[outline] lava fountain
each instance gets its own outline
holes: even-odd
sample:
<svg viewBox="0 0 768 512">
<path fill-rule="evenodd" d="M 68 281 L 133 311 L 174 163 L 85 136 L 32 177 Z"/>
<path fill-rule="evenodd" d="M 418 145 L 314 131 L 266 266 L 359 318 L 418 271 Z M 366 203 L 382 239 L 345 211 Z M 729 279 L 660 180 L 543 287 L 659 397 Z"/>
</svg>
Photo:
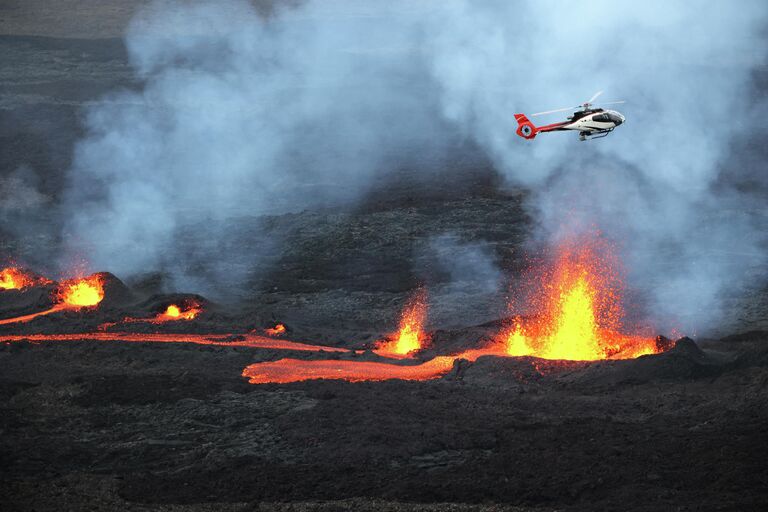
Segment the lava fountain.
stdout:
<svg viewBox="0 0 768 512">
<path fill-rule="evenodd" d="M 425 289 L 420 288 L 408 301 L 402 313 L 398 331 L 390 339 L 379 342 L 373 351 L 377 354 L 385 357 L 396 358 L 410 357 L 425 346 L 428 341 L 428 337 L 423 328 L 427 314 L 427 294 Z"/>
<path fill-rule="evenodd" d="M 104 298 L 103 280 L 99 275 L 95 274 L 88 277 L 71 279 L 61 283 L 59 293 L 59 301 L 66 307 L 71 308 L 92 307 L 98 305 Z"/>
<path fill-rule="evenodd" d="M 528 279 L 532 281 L 530 303 L 539 312 L 529 323 L 517 318 L 511 328 L 502 335 L 509 356 L 534 356 L 546 359 L 572 360 L 627 359 L 660 352 L 653 336 L 623 334 L 623 285 L 617 259 L 609 246 L 596 239 L 580 238 L 562 243 L 557 249 L 552 265 L 533 273 Z"/>
</svg>

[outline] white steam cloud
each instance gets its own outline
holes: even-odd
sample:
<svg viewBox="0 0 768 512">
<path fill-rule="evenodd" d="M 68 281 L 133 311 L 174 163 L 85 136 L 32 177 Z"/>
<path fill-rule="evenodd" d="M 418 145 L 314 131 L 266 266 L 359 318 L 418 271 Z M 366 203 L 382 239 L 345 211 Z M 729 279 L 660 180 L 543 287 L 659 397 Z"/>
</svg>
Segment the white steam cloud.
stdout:
<svg viewBox="0 0 768 512">
<path fill-rule="evenodd" d="M 336 17 L 331 6 L 319 2 L 277 12 L 266 20 L 246 1 L 221 2 L 154 2 L 134 19 L 125 38 L 131 63 L 144 85 L 141 91 L 118 91 L 87 112 L 88 136 L 77 147 L 67 205 L 69 251 L 73 259 L 86 258 L 94 268 L 105 268 L 123 276 L 142 271 L 166 270 L 182 280 L 178 286 L 192 286 L 186 269 L 202 260 L 219 261 L 226 270 L 211 278 L 240 281 L 247 266 L 247 255 L 257 262 L 263 245 L 276 242 L 265 237 L 257 246 L 223 246 L 228 232 L 241 226 L 223 221 L 234 216 L 276 214 L 317 206 L 352 201 L 362 196 L 381 172 L 393 167 L 409 153 L 443 139 L 444 126 L 428 93 L 426 69 L 418 64 L 419 52 L 402 48 L 414 38 L 412 20 L 382 14 L 375 18 L 352 12 Z M 177 240 L 183 227 L 194 225 L 207 245 L 191 249 Z M 232 259 L 243 272 L 232 275 Z"/>
<path fill-rule="evenodd" d="M 722 167 L 741 162 L 729 151 L 734 138 L 749 131 L 752 70 L 766 60 L 764 30 L 768 6 L 763 1 L 724 2 L 610 1 L 572 2 L 446 1 L 418 2 L 310 2 L 276 11 L 265 20 L 245 0 L 222 2 L 155 2 L 133 21 L 126 38 L 132 65 L 145 84 L 141 91 L 119 91 L 88 112 L 89 136 L 78 145 L 67 207 L 72 220 L 67 228 L 73 252 L 87 248 L 92 265 L 122 273 L 176 267 L 188 257 L 172 243 L 181 225 L 214 225 L 233 215 L 275 213 L 356 200 L 411 151 L 439 151 L 456 130 L 479 143 L 510 182 L 531 187 L 537 238 L 546 241 L 595 226 L 621 244 L 633 287 L 646 291 L 654 319 L 684 328 L 716 321 L 722 294 L 743 284 L 744 268 L 764 264 L 764 234 L 753 226 L 750 199 L 718 181 Z M 555 133 L 527 142 L 516 137 L 513 114 L 569 106 L 585 100 L 601 88 L 607 92 L 601 100 L 624 99 L 627 122 L 606 140 L 580 143 L 575 134 Z M 749 162 L 744 173 L 763 172 L 764 163 Z M 211 252 L 215 253 L 218 234 L 210 228 Z"/>
<path fill-rule="evenodd" d="M 746 164 L 740 173 L 764 173 L 764 162 L 743 162 L 728 153 L 735 136 L 748 135 L 747 114 L 751 106 L 751 71 L 766 60 L 764 31 L 768 5 L 757 1 L 714 5 L 702 2 L 561 2 L 451 2 L 443 11 L 436 35 L 429 38 L 435 57 L 431 64 L 443 91 L 444 113 L 472 133 L 512 181 L 530 186 L 536 191 L 531 205 L 542 229 L 538 236 L 551 239 L 596 227 L 622 244 L 633 287 L 647 290 L 656 322 L 685 329 L 708 327 L 719 319 L 719 300 L 726 290 L 744 285 L 745 267 L 763 265 L 765 236 L 753 227 L 749 210 L 757 205 L 733 190 L 713 189 L 723 166 Z M 566 134 L 541 135 L 532 144 L 510 139 L 517 126 L 510 113 L 552 109 L 580 103 L 602 88 L 607 91 L 604 100 L 627 99 L 623 109 L 629 121 L 603 142 L 581 143 Z"/>
</svg>

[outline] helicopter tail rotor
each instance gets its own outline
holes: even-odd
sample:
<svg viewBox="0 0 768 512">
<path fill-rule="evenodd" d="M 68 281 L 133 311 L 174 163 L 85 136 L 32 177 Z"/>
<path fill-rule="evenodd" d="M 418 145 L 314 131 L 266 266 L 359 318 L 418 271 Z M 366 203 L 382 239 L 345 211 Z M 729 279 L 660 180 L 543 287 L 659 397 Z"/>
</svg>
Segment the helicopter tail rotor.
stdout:
<svg viewBox="0 0 768 512">
<path fill-rule="evenodd" d="M 529 140 L 535 138 L 538 132 L 538 128 L 527 118 L 525 114 L 516 114 L 514 116 L 518 123 L 518 128 L 516 132 L 519 136 Z"/>
</svg>

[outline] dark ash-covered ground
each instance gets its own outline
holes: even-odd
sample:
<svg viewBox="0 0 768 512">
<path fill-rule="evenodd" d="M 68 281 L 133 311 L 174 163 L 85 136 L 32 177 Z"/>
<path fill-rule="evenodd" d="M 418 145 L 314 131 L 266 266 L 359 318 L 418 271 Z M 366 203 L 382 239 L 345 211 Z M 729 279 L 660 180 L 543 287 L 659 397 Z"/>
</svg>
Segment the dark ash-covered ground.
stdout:
<svg viewBox="0 0 768 512">
<path fill-rule="evenodd" d="M 89 342 L 0 344 L 0 509 L 5 510 L 728 510 L 758 510 L 768 505 L 768 295 L 757 287 L 727 301 L 728 319 L 717 332 L 699 333 L 698 346 L 687 340 L 668 353 L 630 361 L 583 363 L 556 367 L 529 359 L 484 358 L 435 381 L 366 383 L 324 382 L 252 386 L 239 376 L 247 364 L 287 357 L 321 357 L 284 351 L 174 344 L 132 344 Z M 289 327 L 288 339 L 359 348 L 396 328 L 397 315 L 410 290 L 427 277 L 433 283 L 430 327 L 445 350 L 492 335 L 493 321 L 504 316 L 504 292 L 493 293 L 469 279 L 457 285 L 439 268 L 418 268 L 420 244 L 433 233 L 452 232 L 461 241 L 486 241 L 500 266 L 513 274 L 522 267 L 522 245 L 532 224 L 522 208 L 525 191 L 503 189 L 487 163 L 469 147 L 459 147 L 439 187 L 419 188 L 411 170 L 405 169 L 391 182 L 381 182 L 362 205 L 230 222 L 232 243 L 255 244 L 266 230 L 285 242 L 253 270 L 253 282 L 233 300 L 214 298 L 201 320 L 180 329 L 201 332 L 241 332 L 283 320 Z M 63 39 L 44 38 L 8 13 L 0 42 L 0 171 L 4 180 L 3 202 L 19 199 L 18 181 L 6 179 L 20 170 L 35 175 L 37 195 L 24 195 L 25 200 L 55 203 L 79 135 L 81 106 L 114 87 L 134 87 L 121 43 L 110 26 L 72 40 L 72 29 L 62 30 Z M 126 294 L 93 317 L 67 313 L 18 327 L 2 326 L 0 334 L 92 330 L 101 321 L 152 314 L 168 296 L 162 295 L 164 275 L 155 274 L 128 281 Z M 0 254 L 16 254 L 43 272 L 58 248 L 56 213 L 47 218 L 29 218 L 4 211 Z M 0 298 L 0 318 L 40 309 L 47 297 L 31 293 Z M 13 223 L 23 220 L 42 229 L 21 234 Z M 192 225 L 182 243 L 197 244 Z"/>
</svg>

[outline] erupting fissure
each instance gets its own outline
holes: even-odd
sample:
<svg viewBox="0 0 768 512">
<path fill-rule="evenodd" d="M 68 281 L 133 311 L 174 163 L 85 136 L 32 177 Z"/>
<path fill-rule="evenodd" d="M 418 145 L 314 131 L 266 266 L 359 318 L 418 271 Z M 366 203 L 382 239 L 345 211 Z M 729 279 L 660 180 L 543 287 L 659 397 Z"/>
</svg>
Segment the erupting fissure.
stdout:
<svg viewBox="0 0 768 512">
<path fill-rule="evenodd" d="M 88 277 L 82 278 L 77 278 L 65 281 L 60 284 L 59 297 L 60 302 L 66 306 L 71 308 L 90 307 L 96 306 L 103 300 L 104 296 L 103 281 L 99 275 L 94 274 Z"/>
<path fill-rule="evenodd" d="M 272 336 L 280 336 L 286 333 L 286 327 L 283 323 L 278 323 L 273 326 L 274 327 L 266 328 L 264 331 L 267 335 Z"/>
<path fill-rule="evenodd" d="M 546 359 L 575 360 L 626 359 L 659 352 L 654 336 L 626 335 L 621 332 L 624 313 L 622 301 L 623 288 L 616 258 L 608 245 L 595 238 L 580 237 L 563 243 L 558 248 L 552 265 L 535 271 L 528 276 L 530 297 L 529 302 L 539 313 L 526 323 L 518 317 L 502 337 L 510 356 L 523 356 L 530 355 Z"/>
<path fill-rule="evenodd" d="M 127 317 L 117 322 L 109 322 L 98 325 L 98 330 L 102 331 L 106 331 L 117 325 L 136 323 L 160 324 L 168 322 L 181 321 L 187 321 L 195 319 L 203 310 L 201 306 L 195 302 L 185 307 L 174 304 L 168 305 L 165 310 L 153 317 L 145 318 L 139 318 Z"/>
<path fill-rule="evenodd" d="M 379 342 L 373 350 L 376 354 L 386 357 L 395 358 L 411 357 L 416 352 L 423 349 L 428 339 L 424 329 L 427 313 L 427 294 L 425 288 L 419 288 L 407 303 L 402 314 L 398 331 L 390 339 Z"/>
<path fill-rule="evenodd" d="M 0 325 L 4 325 L 18 323 L 25 323 L 39 317 L 65 310 L 96 306 L 103 300 L 104 296 L 103 282 L 99 275 L 95 274 L 84 278 L 77 278 L 64 281 L 60 284 L 55 297 L 57 303 L 50 308 L 46 310 L 17 317 L 0 320 Z"/>
<path fill-rule="evenodd" d="M 191 320 L 197 317 L 202 312 L 202 308 L 196 303 L 193 303 L 184 308 L 175 304 L 170 304 L 165 311 L 157 315 L 154 319 L 150 319 L 150 321 L 160 322 L 180 320 Z"/>
<path fill-rule="evenodd" d="M 36 276 L 17 267 L 7 267 L 0 270 L 0 290 L 22 290 L 31 286 L 51 283 L 47 280 Z"/>
<path fill-rule="evenodd" d="M 564 364 L 563 360 L 584 361 L 607 359 L 628 359 L 665 350 L 652 335 L 625 334 L 623 296 L 623 287 L 618 260 L 608 244 L 595 236 L 574 238 L 558 245 L 550 264 L 538 266 L 526 274 L 523 301 L 535 314 L 526 317 L 516 316 L 509 327 L 487 346 L 468 350 L 452 355 L 441 355 L 425 361 L 415 361 L 417 353 L 425 348 L 429 340 L 424 328 L 427 315 L 427 293 L 423 288 L 418 290 L 404 306 L 397 332 L 375 346 L 373 353 L 391 360 L 369 361 L 346 358 L 327 360 L 284 359 L 252 364 L 244 369 L 242 375 L 254 384 L 295 382 L 313 379 L 341 379 L 353 382 L 395 379 L 412 380 L 430 380 L 446 375 L 460 359 L 474 361 L 483 356 L 529 356 L 557 361 L 550 364 Z M 349 350 L 261 337 L 253 334 L 219 337 L 196 334 L 150 334 L 103 331 L 116 324 L 103 324 L 96 333 L 74 334 L 43 334 L 0 336 L 0 342 L 23 341 L 67 341 L 84 340 L 204 344 L 307 351 L 352 352 Z M 0 325 L 21 322 L 66 309 L 96 306 L 104 299 L 104 291 L 101 277 L 97 274 L 86 278 L 67 281 L 60 284 L 57 295 L 58 301 L 50 310 L 0 321 Z M 123 322 L 144 322 L 155 323 L 194 319 L 203 309 L 198 303 L 188 303 L 183 305 L 171 304 L 153 318 L 141 319 L 126 318 Z M 4 289 L 26 286 L 18 274 L 5 270 L 1 277 Z M 274 338 L 286 332 L 285 324 L 278 323 L 263 331 Z"/>
</svg>

